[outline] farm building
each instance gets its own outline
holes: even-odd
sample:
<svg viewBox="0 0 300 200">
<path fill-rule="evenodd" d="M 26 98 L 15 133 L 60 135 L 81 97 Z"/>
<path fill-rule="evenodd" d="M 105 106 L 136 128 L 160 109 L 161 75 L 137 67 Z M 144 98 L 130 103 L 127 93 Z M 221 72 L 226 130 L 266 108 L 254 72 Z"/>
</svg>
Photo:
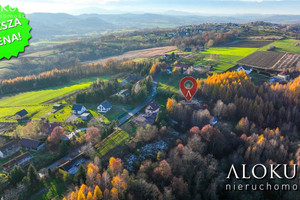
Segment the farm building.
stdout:
<svg viewBox="0 0 300 200">
<path fill-rule="evenodd" d="M 23 119 L 27 117 L 28 112 L 24 109 L 20 111 L 15 114 L 16 119 Z"/>
<path fill-rule="evenodd" d="M 244 71 L 248 74 L 250 74 L 252 72 L 252 68 L 248 66 L 242 65 L 243 66 L 238 66 L 240 67 L 236 70 L 237 72 Z"/>
<path fill-rule="evenodd" d="M 73 114 L 77 114 L 81 115 L 82 114 L 87 110 L 83 105 L 75 104 L 72 106 L 72 112 Z"/>
<path fill-rule="evenodd" d="M 102 113 L 106 113 L 112 109 L 112 105 L 106 100 L 100 104 L 97 108 L 98 112 Z"/>
<path fill-rule="evenodd" d="M 79 165 L 85 162 L 86 160 L 83 155 L 83 153 L 81 153 L 79 154 L 73 158 L 59 166 L 59 171 L 63 173 L 68 172 L 66 173 L 75 174 L 77 172 Z"/>
<path fill-rule="evenodd" d="M 79 117 L 83 120 L 86 121 L 90 119 L 91 118 L 91 114 L 89 113 L 84 113 Z"/>
<path fill-rule="evenodd" d="M 58 110 L 62 109 L 62 104 L 54 104 L 53 107 L 53 109 Z"/>
<path fill-rule="evenodd" d="M 5 158 L 17 152 L 18 150 L 19 152 L 20 147 L 16 141 L 11 141 L 5 144 L 1 147 L 0 148 L 0 156 L 1 158 Z"/>
<path fill-rule="evenodd" d="M 9 173 L 10 170 L 15 166 L 19 166 L 23 167 L 28 165 L 33 157 L 30 153 L 26 152 L 26 153 L 20 155 L 10 160 L 4 164 L 2 166 L 4 172 Z"/>
<path fill-rule="evenodd" d="M 155 102 L 152 102 L 148 104 L 145 110 L 145 113 L 148 115 L 156 114 L 158 113 L 160 109 L 159 105 Z"/>
<path fill-rule="evenodd" d="M 284 80 L 289 80 L 290 78 L 290 74 L 286 72 L 282 72 L 278 74 L 277 77 Z"/>
<path fill-rule="evenodd" d="M 40 150 L 40 149 L 46 144 L 40 141 L 30 139 L 22 138 L 19 143 L 21 146 L 22 147 L 27 150 L 36 151 Z"/>
</svg>

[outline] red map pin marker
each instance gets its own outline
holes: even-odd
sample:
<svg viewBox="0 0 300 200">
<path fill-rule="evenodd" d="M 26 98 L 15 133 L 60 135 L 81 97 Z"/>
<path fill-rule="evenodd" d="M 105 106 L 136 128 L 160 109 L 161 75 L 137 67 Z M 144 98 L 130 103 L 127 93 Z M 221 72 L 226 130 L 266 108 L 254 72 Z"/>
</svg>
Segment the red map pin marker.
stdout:
<svg viewBox="0 0 300 200">
<path fill-rule="evenodd" d="M 197 90 L 197 81 L 192 77 L 186 77 L 182 79 L 180 83 L 180 88 L 182 93 L 188 102 L 189 101 L 190 101 L 195 94 Z M 185 83 L 188 81 L 192 82 L 192 84 L 193 84 L 191 88 L 186 88 Z"/>
</svg>

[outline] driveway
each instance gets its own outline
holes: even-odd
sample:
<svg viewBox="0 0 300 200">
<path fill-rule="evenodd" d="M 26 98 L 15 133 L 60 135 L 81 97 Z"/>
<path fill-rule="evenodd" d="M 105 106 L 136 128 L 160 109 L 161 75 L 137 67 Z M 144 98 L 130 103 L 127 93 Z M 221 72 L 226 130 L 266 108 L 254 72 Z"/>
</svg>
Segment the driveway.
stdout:
<svg viewBox="0 0 300 200">
<path fill-rule="evenodd" d="M 150 95 L 149 95 L 145 101 L 135 108 L 133 110 L 129 111 L 129 113 L 125 116 L 120 119 L 119 120 L 120 125 L 121 125 L 129 119 L 138 112 L 150 102 L 154 99 L 153 98 L 155 95 L 157 91 L 157 81 L 160 75 L 161 75 L 161 71 L 160 73 L 156 75 L 153 81 L 152 86 L 152 91 Z"/>
</svg>

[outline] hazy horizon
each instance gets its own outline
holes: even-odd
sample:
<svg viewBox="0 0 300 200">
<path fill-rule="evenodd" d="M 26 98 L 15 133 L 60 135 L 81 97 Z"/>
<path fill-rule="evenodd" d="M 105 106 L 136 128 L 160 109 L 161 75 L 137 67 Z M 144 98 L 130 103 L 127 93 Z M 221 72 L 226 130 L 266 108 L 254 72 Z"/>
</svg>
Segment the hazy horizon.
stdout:
<svg viewBox="0 0 300 200">
<path fill-rule="evenodd" d="M 25 2 L 21 0 L 4 0 L 1 5 L 3 6 L 8 5 L 19 8 L 20 11 L 27 13 L 45 12 L 50 13 L 66 13 L 71 14 L 94 13 L 100 13 L 111 14 L 131 12 L 142 13 L 157 13 L 161 14 L 171 10 L 174 10 L 188 14 L 207 15 L 225 15 L 248 14 L 270 14 L 293 15 L 300 15 L 299 6 L 300 8 L 300 2 L 295 0 L 197 0 L 199 1 L 191 0 L 173 0 L 175 1 L 167 0 L 162 1 L 160 0 L 41 0 L 29 0 Z"/>
</svg>

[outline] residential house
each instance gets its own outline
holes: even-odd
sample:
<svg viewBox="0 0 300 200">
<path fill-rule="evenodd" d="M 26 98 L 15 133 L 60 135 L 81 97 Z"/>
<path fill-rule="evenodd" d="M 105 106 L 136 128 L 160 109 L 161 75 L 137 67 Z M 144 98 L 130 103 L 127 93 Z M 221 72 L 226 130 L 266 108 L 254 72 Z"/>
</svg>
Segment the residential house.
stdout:
<svg viewBox="0 0 300 200">
<path fill-rule="evenodd" d="M 102 113 L 106 113 L 112 109 L 112 105 L 106 100 L 100 104 L 97 108 L 98 112 Z"/>
<path fill-rule="evenodd" d="M 168 60 L 170 58 L 170 54 L 166 54 L 163 56 L 163 60 L 164 59 Z"/>
<path fill-rule="evenodd" d="M 16 119 L 18 119 L 18 120 L 26 118 L 28 113 L 25 109 L 24 109 L 20 111 L 15 114 Z"/>
<path fill-rule="evenodd" d="M 55 123 L 44 123 L 42 127 L 42 132 L 49 136 L 52 132 L 54 129 L 55 128 L 59 126 L 58 123 L 54 122 Z"/>
<path fill-rule="evenodd" d="M 20 148 L 20 147 L 17 142 L 13 140 L 14 141 L 11 141 L 5 144 L 1 147 L 0 148 L 0 156 L 1 158 L 5 158 L 12 155 L 21 149 Z"/>
<path fill-rule="evenodd" d="M 166 70 L 167 74 L 172 74 L 172 71 L 173 69 L 171 65 L 169 65 Z"/>
<path fill-rule="evenodd" d="M 75 114 L 81 115 L 82 114 L 87 110 L 83 105 L 78 104 L 74 104 L 72 107 L 72 113 Z"/>
<path fill-rule="evenodd" d="M 20 155 L 10 160 L 4 164 L 3 163 L 2 168 L 4 172 L 9 173 L 11 169 L 15 166 L 19 166 L 23 167 L 28 165 L 33 157 L 30 153 L 26 152 L 26 153 Z"/>
<path fill-rule="evenodd" d="M 80 164 L 84 163 L 86 160 L 83 153 L 81 153 L 79 154 L 73 158 L 59 166 L 59 171 L 63 173 L 67 173 L 65 172 L 72 174 L 76 174 L 77 171 Z"/>
<path fill-rule="evenodd" d="M 83 120 L 86 121 L 90 119 L 91 118 L 91 114 L 89 113 L 84 113 L 79 117 Z"/>
<path fill-rule="evenodd" d="M 129 76 L 120 83 L 121 85 L 125 85 L 131 82 L 135 83 L 143 78 L 139 77 L 131 75 L 132 76 Z"/>
<path fill-rule="evenodd" d="M 148 115 L 157 114 L 159 112 L 160 108 L 160 107 L 156 102 L 152 102 L 148 104 L 145 110 L 145 113 Z"/>
<path fill-rule="evenodd" d="M 24 138 L 22 138 L 19 143 L 21 147 L 22 147 L 27 150 L 35 151 L 39 151 L 43 146 L 44 148 L 45 143 L 40 141 Z"/>
<path fill-rule="evenodd" d="M 243 66 L 238 66 L 240 67 L 236 70 L 237 72 L 244 71 L 247 73 L 245 74 L 250 74 L 252 72 L 252 68 L 247 66 L 241 65 Z"/>
<path fill-rule="evenodd" d="M 113 95 L 121 97 L 126 97 L 130 95 L 129 89 L 124 89 L 120 91 L 117 93 Z"/>
<path fill-rule="evenodd" d="M 210 125 L 215 126 L 213 125 L 217 124 L 218 120 L 217 116 L 214 116 L 214 120 L 210 122 Z"/>
<path fill-rule="evenodd" d="M 185 71 L 191 66 L 189 66 L 184 64 L 180 64 L 178 63 L 173 66 L 175 67 L 182 68 L 184 72 Z"/>
<path fill-rule="evenodd" d="M 281 79 L 286 80 L 286 81 L 290 79 L 290 74 L 286 72 L 282 72 L 278 74 L 277 77 Z"/>
</svg>

